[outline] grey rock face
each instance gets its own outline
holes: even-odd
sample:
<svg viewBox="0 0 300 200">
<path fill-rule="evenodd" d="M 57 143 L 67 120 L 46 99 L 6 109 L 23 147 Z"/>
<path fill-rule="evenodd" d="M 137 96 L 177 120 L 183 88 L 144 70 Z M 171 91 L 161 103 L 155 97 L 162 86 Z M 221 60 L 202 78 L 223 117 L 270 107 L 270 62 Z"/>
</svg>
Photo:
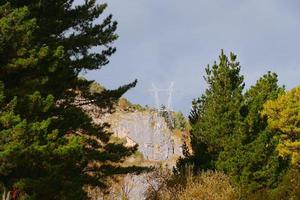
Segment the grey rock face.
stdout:
<svg viewBox="0 0 300 200">
<path fill-rule="evenodd" d="M 117 114 L 109 120 L 112 125 L 112 130 L 116 136 L 122 138 L 126 138 L 128 146 L 138 144 L 138 149 L 143 155 L 145 160 L 152 161 L 167 161 L 176 157 L 182 156 L 182 148 L 181 150 L 182 143 L 181 138 L 176 138 L 167 125 L 163 117 L 161 117 L 158 113 L 152 112 L 133 112 L 135 113 Z"/>
<path fill-rule="evenodd" d="M 138 150 L 143 156 L 145 165 L 164 166 L 168 165 L 168 168 L 172 168 L 175 164 L 177 160 L 182 154 L 183 137 L 174 134 L 168 127 L 164 118 L 154 111 L 132 112 L 128 112 L 118 111 L 113 114 L 105 115 L 99 115 L 99 110 L 94 107 L 85 107 L 94 121 L 94 123 L 100 124 L 106 122 L 111 125 L 111 130 L 115 136 L 126 140 L 126 145 L 131 146 L 138 145 Z M 148 173 L 137 175 L 124 175 L 121 181 L 113 183 L 110 189 L 110 194 L 104 197 L 100 190 L 94 190 L 90 193 L 93 200 L 111 199 L 116 200 L 123 200 L 124 194 L 128 200 L 145 200 L 145 193 L 150 186 L 152 187 L 156 185 L 159 181 L 152 177 L 152 173 Z"/>
</svg>

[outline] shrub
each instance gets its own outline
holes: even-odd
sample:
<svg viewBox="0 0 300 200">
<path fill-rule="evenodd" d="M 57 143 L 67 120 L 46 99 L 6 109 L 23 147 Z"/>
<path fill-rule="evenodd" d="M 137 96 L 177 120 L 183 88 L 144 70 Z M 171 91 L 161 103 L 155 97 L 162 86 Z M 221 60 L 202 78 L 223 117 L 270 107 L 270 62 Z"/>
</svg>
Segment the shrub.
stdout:
<svg viewBox="0 0 300 200">
<path fill-rule="evenodd" d="M 274 198 L 272 199 L 277 200 L 299 200 L 300 198 L 300 173 L 299 169 L 291 169 L 284 177 L 273 195 Z"/>
<path fill-rule="evenodd" d="M 131 106 L 132 105 L 128 100 L 124 98 L 120 98 L 119 102 L 118 103 L 119 108 L 122 110 L 128 110 Z"/>
<path fill-rule="evenodd" d="M 197 176 L 192 176 L 190 175 L 186 176 L 184 181 L 182 178 L 168 179 L 167 183 L 162 181 L 158 187 L 161 190 L 157 190 L 154 194 L 152 190 L 151 196 L 148 196 L 148 199 L 167 200 L 236 200 L 240 199 L 240 193 L 238 187 L 237 189 L 228 176 L 221 172 L 208 171 L 204 172 Z"/>
<path fill-rule="evenodd" d="M 230 180 L 230 178 L 223 173 L 221 172 L 217 172 L 210 171 L 200 174 L 199 176 L 192 179 L 188 180 L 185 190 L 180 193 L 179 198 L 181 200 L 235 200 L 239 199 L 239 194 L 238 190 L 234 187 Z"/>
</svg>

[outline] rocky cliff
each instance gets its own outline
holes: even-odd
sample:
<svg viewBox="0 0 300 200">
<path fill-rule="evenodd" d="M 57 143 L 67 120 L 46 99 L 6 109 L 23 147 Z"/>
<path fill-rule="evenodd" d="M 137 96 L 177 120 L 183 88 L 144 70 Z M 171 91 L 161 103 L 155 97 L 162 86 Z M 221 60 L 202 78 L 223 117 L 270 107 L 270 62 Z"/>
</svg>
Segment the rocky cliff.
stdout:
<svg viewBox="0 0 300 200">
<path fill-rule="evenodd" d="M 175 160 L 182 155 L 181 147 L 183 143 L 182 135 L 175 135 L 168 127 L 165 119 L 156 112 L 152 111 L 146 111 L 140 112 L 136 111 L 131 113 L 122 112 L 118 112 L 108 117 L 108 122 L 111 124 L 113 133 L 119 138 L 123 138 L 126 139 L 126 145 L 133 145 L 138 144 L 139 151 L 143 156 L 146 161 L 159 162 L 165 162 Z"/>
<path fill-rule="evenodd" d="M 187 131 L 183 129 L 170 128 L 164 117 L 158 112 L 152 109 L 138 107 L 138 109 L 130 104 L 126 103 L 126 105 L 119 105 L 115 113 L 109 114 L 103 114 L 96 106 L 86 106 L 85 109 L 93 119 L 95 124 L 110 123 L 110 131 L 113 132 L 113 140 L 118 140 L 127 146 L 131 146 L 138 145 L 138 152 L 127 160 L 124 164 L 128 165 L 132 165 L 149 166 L 162 167 L 171 169 L 175 165 L 178 158 L 183 156 L 182 153 L 182 147 L 183 143 L 188 141 Z M 146 174 L 136 175 L 128 175 L 120 177 L 116 180 L 112 181 L 109 195 L 105 195 L 105 199 L 113 199 L 115 200 L 124 198 L 124 194 L 128 200 L 143 200 L 145 197 L 145 193 L 150 184 L 155 186 L 155 180 L 149 180 L 151 173 Z M 100 191 L 92 191 L 91 194 L 94 200 L 104 199 L 103 193 Z"/>
</svg>

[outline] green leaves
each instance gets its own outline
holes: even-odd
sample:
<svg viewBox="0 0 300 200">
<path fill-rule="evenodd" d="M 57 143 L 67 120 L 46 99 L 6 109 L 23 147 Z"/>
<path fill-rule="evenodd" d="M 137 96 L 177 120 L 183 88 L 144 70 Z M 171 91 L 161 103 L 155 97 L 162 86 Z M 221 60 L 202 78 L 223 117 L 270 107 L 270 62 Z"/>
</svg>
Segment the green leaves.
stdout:
<svg viewBox="0 0 300 200">
<path fill-rule="evenodd" d="M 0 64 L 1 62 L 2 67 L 9 66 L 13 68 L 20 67 L 23 63 L 27 65 L 31 62 L 32 58 L 31 53 L 25 53 L 29 51 L 28 46 L 32 38 L 32 34 L 36 27 L 36 23 L 35 19 L 28 19 L 29 11 L 27 7 L 22 7 L 17 9 L 13 9 L 9 3 L 4 4 L 0 6 L 0 55 L 1 59 Z M 4 65 L 10 58 L 12 61 Z M 17 57 L 13 56 L 17 54 Z"/>
<path fill-rule="evenodd" d="M 262 112 L 262 116 L 266 116 L 268 121 L 268 127 L 273 131 L 278 132 L 280 142 L 277 147 L 280 156 L 287 158 L 291 158 L 292 165 L 299 167 L 300 165 L 300 87 L 296 87 L 290 91 L 274 100 L 267 101 L 264 105 L 264 108 Z"/>
<path fill-rule="evenodd" d="M 274 100 L 284 93 L 284 87 L 278 86 L 278 80 L 276 74 L 269 72 L 261 77 L 254 86 L 253 86 L 244 93 L 244 89 L 243 76 L 240 75 L 240 64 L 236 61 L 236 57 L 232 52 L 228 58 L 223 51 L 219 57 L 219 63 L 215 62 L 212 67 L 208 66 L 206 69 L 206 75 L 205 79 L 208 84 L 208 87 L 203 95 L 198 99 L 193 101 L 193 108 L 190 115 L 190 121 L 192 125 L 192 142 L 195 155 L 193 157 L 197 169 L 214 169 L 221 170 L 231 175 L 245 190 L 245 196 L 263 188 L 275 188 L 284 174 L 288 167 L 286 160 L 279 158 L 276 151 L 278 140 L 275 136 L 277 131 L 268 129 L 272 123 L 268 125 L 267 119 L 261 113 L 264 108 L 264 104 L 270 100 Z M 271 109 L 268 115 L 273 115 L 279 117 L 278 109 Z M 294 119 L 290 117 L 282 117 L 282 119 Z M 290 115 L 294 115 L 293 112 L 287 111 Z M 283 108 L 288 106 L 282 104 Z M 281 123 L 273 122 L 277 125 Z"/>
<path fill-rule="evenodd" d="M 239 121 L 241 119 L 240 112 L 242 104 L 242 91 L 244 87 L 243 81 L 243 77 L 239 75 L 240 68 L 239 64 L 235 61 L 236 57 L 233 53 L 229 59 L 222 51 L 219 59 L 219 63 L 215 63 L 210 69 L 209 65 L 206 69 L 207 76 L 205 78 L 208 84 L 208 88 L 203 96 L 198 101 L 194 101 L 192 115 L 190 118 L 192 123 L 192 132 L 194 137 L 197 141 L 197 143 L 204 143 L 207 148 L 207 153 L 211 154 L 213 160 L 209 161 L 215 164 L 218 159 L 220 152 L 224 150 L 225 146 L 229 143 L 232 136 L 241 129 Z"/>
<path fill-rule="evenodd" d="M 126 148 L 121 145 L 108 144 L 111 133 L 107 133 L 107 125 L 95 124 L 81 106 L 86 105 L 98 106 L 108 112 L 113 112 L 114 103 L 128 90 L 136 85 L 136 81 L 115 90 L 104 90 L 99 93 L 90 93 L 90 86 L 93 81 L 81 80 L 77 77 L 82 71 L 98 69 L 107 64 L 109 57 L 117 50 L 111 45 L 117 38 L 116 31 L 117 23 L 112 20 L 112 15 L 105 17 L 102 23 L 95 21 L 105 10 L 106 4 L 98 5 L 95 0 L 87 1 L 77 6 L 73 5 L 74 0 L 31 0 L 15 0 L 0 2 L 0 138 L 0 183 L 10 190 L 15 190 L 22 194 L 21 198 L 50 200 L 59 199 L 87 199 L 87 194 L 83 189 L 85 185 L 105 186 L 107 177 L 116 174 L 129 172 L 133 169 L 122 168 L 121 163 L 137 149 L 135 148 Z M 85 103 L 78 102 L 78 96 L 83 99 Z M 100 167 L 105 165 L 105 169 Z M 97 51 L 93 49 L 102 49 Z"/>
</svg>

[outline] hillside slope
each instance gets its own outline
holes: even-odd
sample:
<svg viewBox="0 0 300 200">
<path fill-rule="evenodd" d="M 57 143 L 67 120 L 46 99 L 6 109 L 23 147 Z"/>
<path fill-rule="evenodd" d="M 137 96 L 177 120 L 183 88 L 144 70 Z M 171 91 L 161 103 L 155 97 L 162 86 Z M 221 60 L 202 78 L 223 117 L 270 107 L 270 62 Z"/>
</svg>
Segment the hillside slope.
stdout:
<svg viewBox="0 0 300 200">
<path fill-rule="evenodd" d="M 143 107 L 139 105 L 133 105 L 125 99 L 121 99 L 116 107 L 116 111 L 113 113 L 103 113 L 101 109 L 93 105 L 85 105 L 84 108 L 96 124 L 101 124 L 106 123 L 110 124 L 109 131 L 113 133 L 112 142 L 118 142 L 122 143 L 126 146 L 131 146 L 138 145 L 138 152 L 127 159 L 123 164 L 129 166 L 133 165 L 161 167 L 171 169 L 175 165 L 178 158 L 183 156 L 182 153 L 182 145 L 189 142 L 188 128 L 187 123 L 183 116 L 173 112 L 171 114 L 174 118 L 174 126 L 171 127 L 163 114 L 154 109 Z M 151 176 L 151 172 L 147 174 L 120 176 L 115 178 L 111 183 L 110 194 L 108 195 L 98 190 L 94 190 L 90 191 L 90 195 L 96 200 L 103 199 L 115 199 L 113 200 L 121 199 L 124 194 L 129 200 L 140 200 L 144 199 L 144 194 L 150 185 L 148 180 Z M 155 180 L 151 180 L 151 183 L 155 185 Z M 182 124 L 181 126 L 177 127 L 175 125 L 178 124 Z M 180 116 L 179 118 L 175 116 Z M 130 190 L 128 189 L 130 185 Z"/>
</svg>

